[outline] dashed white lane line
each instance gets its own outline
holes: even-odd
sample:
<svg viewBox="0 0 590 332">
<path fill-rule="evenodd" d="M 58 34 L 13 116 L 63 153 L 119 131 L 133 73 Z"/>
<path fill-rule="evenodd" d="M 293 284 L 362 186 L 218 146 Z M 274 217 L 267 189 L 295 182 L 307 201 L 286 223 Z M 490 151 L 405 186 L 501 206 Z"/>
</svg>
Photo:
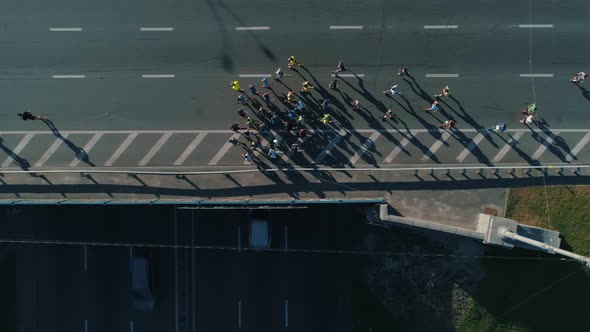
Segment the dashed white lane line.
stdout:
<svg viewBox="0 0 590 332">
<path fill-rule="evenodd" d="M 80 162 L 83 159 L 87 156 L 90 151 L 98 141 L 103 135 L 102 133 L 98 133 L 94 135 L 84 147 L 82 151 L 81 150 L 72 162 L 71 162 L 69 166 L 72 167 L 77 167 Z"/>
<path fill-rule="evenodd" d="M 354 74 L 331 74 L 331 77 L 351 77 L 349 78 L 358 77 L 365 77 L 365 74 L 356 74 L 352 73 Z"/>
<path fill-rule="evenodd" d="M 239 133 L 234 133 L 226 143 L 222 146 L 214 157 L 210 160 L 208 164 L 209 166 L 216 165 L 227 152 L 227 151 L 234 145 L 228 141 L 230 141 L 234 139 L 238 139 L 242 135 Z"/>
<path fill-rule="evenodd" d="M 523 77 L 529 77 L 527 78 L 534 77 L 546 77 L 550 78 L 554 77 L 554 74 L 550 73 L 530 73 L 528 74 L 524 73 L 526 74 L 521 74 L 518 76 Z"/>
<path fill-rule="evenodd" d="M 172 31 L 175 29 L 172 27 L 141 27 L 140 30 L 141 31 L 149 32 L 162 31 Z"/>
<path fill-rule="evenodd" d="M 447 140 L 450 136 L 450 133 L 446 132 L 444 132 L 439 140 L 438 140 L 431 146 L 427 152 L 421 159 L 421 160 L 425 161 L 429 159 L 433 156 L 434 156 L 436 152 Z"/>
<path fill-rule="evenodd" d="M 167 133 L 163 135 L 162 135 L 158 141 L 156 143 L 148 152 L 144 157 L 138 164 L 138 166 L 144 166 L 148 164 L 149 162 L 168 140 L 172 135 L 171 133 Z"/>
<path fill-rule="evenodd" d="M 521 28 L 552 28 L 555 26 L 552 24 L 519 24 L 518 27 Z"/>
<path fill-rule="evenodd" d="M 567 161 L 572 161 L 574 158 L 581 150 L 590 140 L 590 132 L 588 132 L 575 146 L 570 152 L 570 153 L 566 158 Z"/>
<path fill-rule="evenodd" d="M 404 147 L 409 143 L 409 139 L 406 137 L 404 137 L 401 141 L 384 160 L 384 163 L 391 163 L 396 156 L 400 153 Z"/>
<path fill-rule="evenodd" d="M 129 325 L 130 330 L 128 331 L 133 332 L 134 332 L 134 321 L 132 320 L 130 320 L 130 327 Z"/>
<path fill-rule="evenodd" d="M 55 79 L 81 79 L 86 78 L 86 75 L 53 75 L 51 76 Z"/>
<path fill-rule="evenodd" d="M 144 74 L 143 73 L 142 78 L 175 78 L 175 75 L 173 74 Z"/>
<path fill-rule="evenodd" d="M 347 134 L 347 133 L 344 129 L 340 129 L 337 136 L 336 137 L 331 139 L 329 144 L 323 149 L 319 155 L 315 158 L 314 163 L 318 164 L 325 158 L 327 154 L 332 153 L 330 152 Z"/>
<path fill-rule="evenodd" d="M 356 153 L 350 158 L 349 163 L 351 164 L 355 164 L 369 149 L 374 143 L 381 134 L 380 132 L 374 132 L 362 145 Z"/>
<path fill-rule="evenodd" d="M 184 162 L 188 157 L 194 150 L 203 140 L 207 135 L 206 133 L 202 133 L 198 135 L 194 138 L 194 139 L 187 147 L 184 151 L 179 157 L 173 164 L 174 166 L 178 166 L 183 164 Z"/>
<path fill-rule="evenodd" d="M 61 138 L 56 138 L 54 142 L 48 149 L 45 153 L 37 162 L 34 166 L 37 167 L 41 167 L 53 154 L 59 147 L 63 142 L 63 140 L 68 138 L 69 134 L 65 133 L 66 134 L 62 134 L 63 139 Z"/>
<path fill-rule="evenodd" d="M 425 74 L 425 77 L 430 78 L 458 78 L 459 76 L 459 74 Z"/>
<path fill-rule="evenodd" d="M 88 320 L 84 320 L 84 331 L 87 332 L 88 332 Z"/>
<path fill-rule="evenodd" d="M 242 304 L 241 300 L 238 300 L 238 328 L 241 329 L 242 325 Z"/>
<path fill-rule="evenodd" d="M 285 299 L 284 303 L 285 319 L 285 328 L 288 328 L 289 323 L 289 319 L 288 312 L 289 314 L 288 307 L 288 299 Z"/>
<path fill-rule="evenodd" d="M 458 25 L 424 25 L 424 29 L 458 29 Z"/>
<path fill-rule="evenodd" d="M 15 159 L 19 158 L 18 154 L 23 150 L 32 138 L 34 136 L 33 132 L 25 135 L 14 149 L 2 164 L 1 167 L 8 167 L 11 163 Z"/>
<path fill-rule="evenodd" d="M 482 140 L 488 133 L 486 132 L 485 134 L 479 133 L 467 146 L 457 157 L 456 159 L 458 162 L 462 162 L 472 151 Z"/>
<path fill-rule="evenodd" d="M 83 31 L 83 28 L 77 27 L 74 27 L 70 28 L 50 28 L 48 29 L 52 32 L 79 32 Z"/>
<path fill-rule="evenodd" d="M 271 77 L 271 75 L 269 74 L 239 74 L 238 77 L 243 78 L 252 78 Z"/>
<path fill-rule="evenodd" d="M 362 30 L 363 28 L 363 26 L 354 26 L 351 25 L 347 26 L 330 26 L 329 29 L 334 30 Z"/>
<path fill-rule="evenodd" d="M 139 133 L 135 132 L 134 133 L 130 133 L 117 149 L 113 154 L 107 161 L 104 166 L 112 166 L 121 155 L 128 147 L 138 135 L 138 134 Z"/>
<path fill-rule="evenodd" d="M 496 155 L 492 160 L 493 164 L 501 161 L 504 157 L 514 146 L 518 141 L 518 139 L 522 136 L 524 132 L 516 132 L 508 142 L 508 143 L 503 146 L 503 147 Z"/>
<path fill-rule="evenodd" d="M 542 142 L 539 147 L 536 151 L 532 156 L 531 158 L 534 160 L 538 160 L 541 156 L 547 149 L 549 146 L 553 144 L 554 138 L 554 137 L 560 134 L 559 133 L 558 131 L 554 131 L 553 133 L 555 136 L 549 136 L 545 139 L 545 142 Z"/>
<path fill-rule="evenodd" d="M 238 31 L 253 31 L 266 30 L 270 30 L 270 27 L 268 26 L 252 26 L 250 27 L 236 27 L 235 29 Z"/>
</svg>

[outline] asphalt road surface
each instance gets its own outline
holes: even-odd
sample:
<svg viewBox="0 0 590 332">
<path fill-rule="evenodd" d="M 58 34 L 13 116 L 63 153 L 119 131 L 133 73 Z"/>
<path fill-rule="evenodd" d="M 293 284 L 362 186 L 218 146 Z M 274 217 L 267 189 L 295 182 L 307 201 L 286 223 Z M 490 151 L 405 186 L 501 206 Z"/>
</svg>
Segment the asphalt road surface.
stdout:
<svg viewBox="0 0 590 332">
<path fill-rule="evenodd" d="M 282 102 L 289 88 L 298 92 L 304 79 L 317 87 L 308 94 L 298 94 L 306 106 L 302 113 L 312 134 L 301 143 L 304 151 L 294 155 L 284 146 L 276 163 L 306 165 L 346 165 L 351 167 L 426 164 L 545 164 L 586 162 L 589 156 L 590 127 L 587 118 L 590 94 L 584 84 L 577 86 L 567 81 L 578 71 L 590 71 L 586 57 L 590 47 L 585 41 L 589 25 L 583 13 L 590 9 L 588 1 L 505 1 L 483 0 L 390 2 L 374 1 L 351 2 L 323 1 L 276 2 L 194 1 L 137 1 L 75 2 L 60 0 L 48 4 L 42 1 L 0 3 L 0 17 L 3 23 L 0 33 L 0 79 L 3 150 L 1 168 L 144 167 L 253 167 L 240 156 L 246 148 L 227 143 L 233 134 L 228 128 L 235 121 L 245 124 L 237 115 L 236 93 L 228 86 L 231 80 L 239 80 L 243 89 L 254 83 L 261 92 L 260 77 L 272 75 L 279 66 L 290 76 L 272 83 L 269 93 L 275 102 L 265 110 L 275 110 L 284 120 L 291 106 Z M 266 163 L 266 147 L 277 135 L 290 145 L 298 139 L 277 127 L 270 135 L 256 134 L 262 146 L 256 156 Z M 535 124 L 529 127 L 519 124 L 520 110 L 533 101 L 539 106 Z M 446 84 L 451 88 L 452 98 L 443 98 L 439 113 L 422 113 Z M 351 69 L 341 74 L 338 92 L 326 88 L 339 59 Z M 322 125 L 319 104 L 329 97 L 334 124 Z M 16 113 L 26 110 L 49 117 L 53 124 L 18 119 Z M 254 118 L 265 120 L 267 116 L 254 113 L 255 102 L 263 103 L 259 96 L 251 96 L 246 108 Z M 458 129 L 450 133 L 437 127 L 449 117 L 456 120 Z M 286 68 L 290 54 L 306 65 L 293 71 Z M 381 93 L 393 84 L 399 84 L 401 94 L 392 98 Z M 506 121 L 509 131 L 499 134 L 485 130 Z M 380 117 L 391 107 L 400 119 L 384 122 Z M 408 66 L 412 77 L 400 77 L 395 74 L 400 65 Z M 351 109 L 352 101 L 359 100 L 364 107 L 360 112 Z"/>
<path fill-rule="evenodd" d="M 372 227 L 365 224 L 362 209 L 351 207 L 330 207 L 272 211 L 270 250 L 258 251 L 249 250 L 248 212 L 244 210 L 183 210 L 170 207 L 96 207 L 40 207 L 32 209 L 5 208 L 0 211 L 4 217 L 1 227 L 5 239 L 28 239 L 31 243 L 5 245 L 1 252 L 15 252 L 17 259 L 16 287 L 20 305 L 18 326 L 24 331 L 279 331 L 367 330 L 377 324 L 352 308 L 365 305 L 353 296 L 358 290 L 351 285 L 363 276 L 358 261 L 361 256 L 334 252 L 340 250 L 357 250 Z M 145 249 L 146 244 L 151 246 L 155 285 L 156 306 L 152 312 L 141 312 L 133 306 L 130 284 L 130 257 Z M 50 239 L 52 244 L 34 243 Z"/>
</svg>

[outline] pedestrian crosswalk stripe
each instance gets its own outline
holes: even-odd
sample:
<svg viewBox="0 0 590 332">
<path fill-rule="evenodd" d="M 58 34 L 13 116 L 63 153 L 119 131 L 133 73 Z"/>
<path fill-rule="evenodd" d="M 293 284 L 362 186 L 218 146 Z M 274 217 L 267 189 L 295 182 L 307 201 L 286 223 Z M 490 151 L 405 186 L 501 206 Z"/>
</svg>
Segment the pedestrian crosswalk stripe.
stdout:
<svg viewBox="0 0 590 332">
<path fill-rule="evenodd" d="M 566 158 L 567 161 L 572 161 L 574 158 L 581 150 L 590 140 L 590 132 L 588 132 L 575 146 L 570 152 Z"/>
<path fill-rule="evenodd" d="M 492 161 L 493 163 L 497 163 L 501 161 L 508 152 L 517 144 L 518 140 L 523 134 L 525 132 L 516 132 L 508 142 L 508 143 L 504 145 L 502 149 L 496 154 Z"/>
<path fill-rule="evenodd" d="M 1 167 L 7 167 L 11 164 L 13 160 L 19 159 L 18 155 L 25 147 L 33 137 L 34 136 L 33 132 L 25 135 L 14 149 L 2 164 Z"/>
<path fill-rule="evenodd" d="M 207 135 L 207 133 L 199 133 L 195 138 L 187 147 L 184 151 L 173 164 L 173 165 L 178 166 L 183 164 L 184 162 L 188 157 L 194 150 L 203 140 Z"/>
<path fill-rule="evenodd" d="M 374 132 L 369 138 L 364 141 L 362 145 L 349 160 L 350 165 L 351 164 L 355 164 L 370 148 L 378 138 L 381 134 L 380 132 Z"/>
<path fill-rule="evenodd" d="M 208 165 L 212 166 L 213 165 L 217 165 L 217 164 L 226 153 L 226 152 L 234 145 L 228 141 L 230 140 L 237 139 L 242 135 L 239 133 L 234 133 L 226 143 L 222 146 L 214 157 L 209 161 Z"/>
<path fill-rule="evenodd" d="M 541 143 L 539 147 L 532 156 L 531 158 L 534 160 L 538 160 L 541 156 L 547 149 L 550 145 L 552 145 L 554 140 L 554 136 L 552 135 L 553 136 L 549 136 L 542 142 Z M 559 135 L 559 132 L 552 132 L 555 136 Z"/>
<path fill-rule="evenodd" d="M 433 156 L 434 156 L 436 152 L 447 140 L 450 136 L 450 133 L 446 132 L 444 132 L 439 140 L 436 141 L 429 149 L 421 159 L 421 160 L 425 161 L 429 159 Z"/>
<path fill-rule="evenodd" d="M 45 153 L 37 162 L 34 166 L 36 167 L 40 167 L 44 165 L 47 161 L 59 147 L 63 142 L 64 138 L 65 140 L 70 135 L 66 134 L 62 134 L 61 137 L 56 138 L 54 142 Z"/>
<path fill-rule="evenodd" d="M 461 163 L 472 151 L 481 141 L 484 137 L 484 134 L 480 133 L 468 144 L 468 146 L 457 156 L 456 160 Z M 486 131 L 485 135 L 489 134 Z"/>
<path fill-rule="evenodd" d="M 162 135 L 158 141 L 152 147 L 144 157 L 138 164 L 138 166 L 144 166 L 148 164 L 149 162 L 154 156 L 168 140 L 172 135 L 171 133 L 167 133 L 163 135 Z"/>
<path fill-rule="evenodd" d="M 104 166 L 112 166 L 121 155 L 128 147 L 138 135 L 137 131 L 136 133 L 130 133 L 117 149 L 111 156 L 107 161 Z"/>
<path fill-rule="evenodd" d="M 384 162 L 387 163 L 391 163 L 396 156 L 402 151 L 409 142 L 410 140 L 409 141 L 408 137 L 404 137 L 392 151 L 385 159 Z"/>
<path fill-rule="evenodd" d="M 77 167 L 81 160 L 82 160 L 87 157 L 89 152 L 100 139 L 103 135 L 102 133 L 98 133 L 96 134 L 95 134 L 78 154 L 75 158 L 70 164 L 69 166 L 72 167 Z"/>
<path fill-rule="evenodd" d="M 314 163 L 319 164 L 330 152 L 347 134 L 347 133 L 344 129 L 340 129 L 337 136 L 336 137 L 331 139 L 329 144 L 323 149 L 319 155 L 315 158 Z"/>
</svg>

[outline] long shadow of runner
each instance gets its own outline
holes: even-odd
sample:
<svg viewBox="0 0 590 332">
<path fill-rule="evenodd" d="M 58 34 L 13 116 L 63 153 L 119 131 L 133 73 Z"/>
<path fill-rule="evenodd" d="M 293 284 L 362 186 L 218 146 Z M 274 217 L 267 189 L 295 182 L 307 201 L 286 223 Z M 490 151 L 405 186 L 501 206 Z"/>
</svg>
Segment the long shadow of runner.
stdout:
<svg viewBox="0 0 590 332">
<path fill-rule="evenodd" d="M 55 136 L 63 141 L 74 153 L 77 159 L 78 159 L 93 167 L 97 166 L 90 161 L 88 155 L 85 150 L 77 146 L 72 142 L 63 136 L 51 120 L 42 120 L 49 128 Z"/>
<path fill-rule="evenodd" d="M 22 158 L 15 153 L 10 148 L 6 147 L 3 143 L 4 143 L 3 139 L 0 138 L 0 149 L 1 149 L 11 158 L 12 158 L 14 163 L 22 169 L 24 170 L 28 170 L 31 166 L 28 160 Z"/>
</svg>

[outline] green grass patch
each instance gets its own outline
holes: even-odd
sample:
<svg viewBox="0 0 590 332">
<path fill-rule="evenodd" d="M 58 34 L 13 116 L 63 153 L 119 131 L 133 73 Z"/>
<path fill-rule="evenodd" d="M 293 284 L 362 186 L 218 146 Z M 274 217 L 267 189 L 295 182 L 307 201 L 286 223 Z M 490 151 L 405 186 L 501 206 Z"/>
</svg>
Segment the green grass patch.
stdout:
<svg viewBox="0 0 590 332">
<path fill-rule="evenodd" d="M 474 304 L 463 317 L 458 331 L 588 331 L 590 327 L 590 270 L 575 262 L 560 260 L 547 260 L 562 257 L 543 253 L 514 249 L 510 251 L 498 248 L 488 248 L 487 256 L 482 263 L 487 273 L 474 296 Z M 518 188 L 510 191 L 506 216 L 522 223 L 559 231 L 562 238 L 562 248 L 584 255 L 590 255 L 590 187 L 556 186 L 552 187 Z M 516 256 L 520 257 L 539 258 L 538 260 L 512 260 Z M 495 259 L 490 256 L 500 256 L 506 259 Z"/>
</svg>

